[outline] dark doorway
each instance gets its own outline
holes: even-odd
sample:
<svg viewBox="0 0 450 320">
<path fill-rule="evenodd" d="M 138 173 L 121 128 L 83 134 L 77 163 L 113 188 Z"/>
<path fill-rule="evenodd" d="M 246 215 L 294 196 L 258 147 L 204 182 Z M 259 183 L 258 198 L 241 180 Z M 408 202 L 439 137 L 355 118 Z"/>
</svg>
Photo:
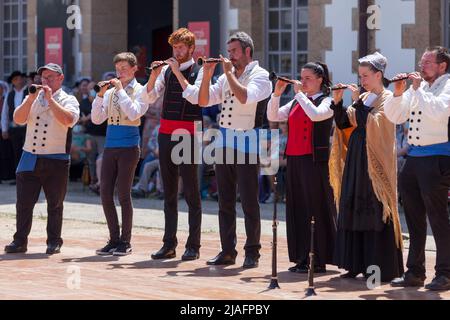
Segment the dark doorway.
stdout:
<svg viewBox="0 0 450 320">
<path fill-rule="evenodd" d="M 128 0 L 128 47 L 130 51 L 136 54 L 139 64 L 139 70 L 136 76 L 139 80 L 145 81 L 146 76 L 145 71 L 145 67 L 149 65 L 151 61 L 162 59 L 166 59 L 171 56 L 170 46 L 167 42 L 168 35 L 172 32 L 173 10 L 173 6 L 172 1 L 164 0 L 151 1 L 143 0 Z"/>
<path fill-rule="evenodd" d="M 152 43 L 152 60 L 165 60 L 172 57 L 172 50 L 168 44 L 168 39 L 173 30 L 172 31 L 172 26 L 167 26 L 169 27 L 165 27 L 153 30 Z"/>
</svg>

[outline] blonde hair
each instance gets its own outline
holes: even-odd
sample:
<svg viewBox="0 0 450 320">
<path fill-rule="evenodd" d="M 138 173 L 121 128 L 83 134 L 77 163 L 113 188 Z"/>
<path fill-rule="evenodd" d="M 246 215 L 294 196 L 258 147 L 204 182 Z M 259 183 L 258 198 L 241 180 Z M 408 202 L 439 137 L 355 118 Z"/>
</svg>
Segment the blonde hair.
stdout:
<svg viewBox="0 0 450 320">
<path fill-rule="evenodd" d="M 195 48 L 195 36 L 192 32 L 185 28 L 180 28 L 172 33 L 168 39 L 168 43 L 172 46 L 175 44 L 180 42 L 185 44 L 189 47 L 194 46 Z"/>
<path fill-rule="evenodd" d="M 137 66 L 138 63 L 135 54 L 134 54 L 130 52 L 123 52 L 116 55 L 113 60 L 113 63 L 116 64 L 119 62 L 125 61 L 128 62 L 131 67 Z"/>
</svg>

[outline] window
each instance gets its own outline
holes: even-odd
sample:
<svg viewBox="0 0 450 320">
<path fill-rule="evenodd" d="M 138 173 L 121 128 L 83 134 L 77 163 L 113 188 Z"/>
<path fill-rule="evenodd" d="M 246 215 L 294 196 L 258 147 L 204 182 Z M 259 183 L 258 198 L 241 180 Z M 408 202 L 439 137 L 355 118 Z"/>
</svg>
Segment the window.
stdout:
<svg viewBox="0 0 450 320">
<path fill-rule="evenodd" d="M 0 0 L 0 47 L 2 48 L 0 51 L 0 77 L 2 80 L 15 70 L 27 72 L 27 9 L 26 0 Z"/>
<path fill-rule="evenodd" d="M 308 42 L 308 0 L 269 0 L 267 6 L 266 14 L 267 23 L 266 42 L 268 45 L 268 52 L 266 58 L 268 62 L 269 71 L 274 71 L 279 75 L 294 79 L 299 79 L 299 69 L 307 62 Z M 293 94 L 291 86 L 289 86 L 282 100 L 286 102 Z"/>
</svg>

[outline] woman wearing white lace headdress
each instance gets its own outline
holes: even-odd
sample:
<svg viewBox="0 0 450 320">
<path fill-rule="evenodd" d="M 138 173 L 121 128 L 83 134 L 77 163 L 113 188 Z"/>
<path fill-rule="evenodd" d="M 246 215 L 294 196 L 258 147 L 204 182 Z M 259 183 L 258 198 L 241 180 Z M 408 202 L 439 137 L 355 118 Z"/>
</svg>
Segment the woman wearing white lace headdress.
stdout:
<svg viewBox="0 0 450 320">
<path fill-rule="evenodd" d="M 367 92 L 360 94 L 358 87 L 354 85 L 350 86 L 354 103 L 347 108 L 343 107 L 342 98 L 343 90 L 334 90 L 332 107 L 334 111 L 336 126 L 330 158 L 330 181 L 333 188 L 338 209 L 338 228 L 335 247 L 335 264 L 348 271 L 342 278 L 355 278 L 360 272 L 366 276 L 374 271 L 368 268 L 373 265 L 379 267 L 381 282 L 390 281 L 403 273 L 402 238 L 397 203 L 397 190 L 395 134 L 395 125 L 388 120 L 384 112 L 384 103 L 393 93 L 385 89 L 387 82 L 384 77 L 387 59 L 377 52 L 359 59 L 359 74 L 362 86 Z M 353 130 L 348 140 L 343 130 L 349 128 Z"/>
</svg>

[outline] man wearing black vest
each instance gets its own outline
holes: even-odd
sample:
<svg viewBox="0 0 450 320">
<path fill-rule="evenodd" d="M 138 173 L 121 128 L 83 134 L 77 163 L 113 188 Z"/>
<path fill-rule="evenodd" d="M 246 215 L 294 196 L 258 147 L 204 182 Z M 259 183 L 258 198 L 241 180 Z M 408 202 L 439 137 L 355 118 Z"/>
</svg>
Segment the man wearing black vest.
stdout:
<svg viewBox="0 0 450 320">
<path fill-rule="evenodd" d="M 14 169 L 16 168 L 20 160 L 22 154 L 22 150 L 25 140 L 26 130 L 26 126 L 17 125 L 13 119 L 13 115 L 16 108 L 21 105 L 23 101 L 28 94 L 28 89 L 26 86 L 26 75 L 19 71 L 14 71 L 8 79 L 8 83 L 12 84 L 13 88 L 9 93 L 4 103 L 4 104 L 1 116 L 1 124 L 2 136 L 4 140 L 10 139 L 13 150 L 13 157 Z"/>
<path fill-rule="evenodd" d="M 181 260 L 194 260 L 199 258 L 201 226 L 201 202 L 198 179 L 198 166 L 192 156 L 196 143 L 196 126 L 201 125 L 202 117 L 202 110 L 198 105 L 198 95 L 191 91 L 198 91 L 202 78 L 200 69 L 192 57 L 195 47 L 195 35 L 184 27 L 173 32 L 168 41 L 173 49 L 173 57 L 165 61 L 167 66 L 161 66 L 152 70 L 146 89 L 142 93 L 144 101 L 150 104 L 154 103 L 159 97 L 163 95 L 163 104 L 158 138 L 159 148 L 160 169 L 164 191 L 165 234 L 163 240 L 163 248 L 151 255 L 152 259 L 168 259 L 176 257 L 178 212 L 177 206 L 178 202 L 178 182 L 180 175 L 183 182 L 183 193 L 189 208 L 189 235 L 186 245 L 186 250 Z M 172 141 L 172 137 L 180 130 L 184 131 L 181 135 L 183 140 L 188 139 L 191 143 L 191 159 L 180 164 L 172 158 L 172 151 L 179 141 Z M 152 67 L 159 65 L 164 61 L 156 61 L 152 63 Z M 186 93 L 189 86 L 191 94 Z"/>
</svg>

